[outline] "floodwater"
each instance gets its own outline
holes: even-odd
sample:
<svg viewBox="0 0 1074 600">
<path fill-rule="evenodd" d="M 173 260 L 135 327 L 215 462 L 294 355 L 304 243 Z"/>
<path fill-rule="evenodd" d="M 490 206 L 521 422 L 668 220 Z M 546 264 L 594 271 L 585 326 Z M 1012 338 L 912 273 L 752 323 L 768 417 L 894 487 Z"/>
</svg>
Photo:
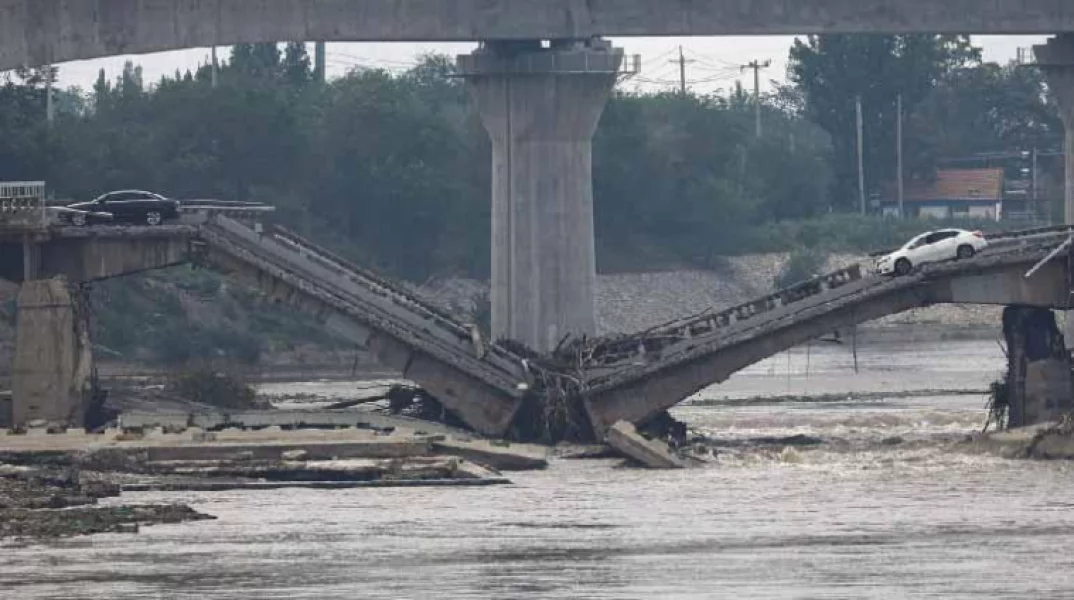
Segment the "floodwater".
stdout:
<svg viewBox="0 0 1074 600">
<path fill-rule="evenodd" d="M 730 444 L 713 466 L 691 471 L 653 472 L 617 468 L 616 461 L 557 461 L 545 472 L 511 474 L 515 485 L 480 489 L 301 490 L 131 495 L 127 500 L 182 501 L 220 517 L 218 521 L 145 528 L 139 536 L 105 535 L 0 550 L 0 597 L 9 598 L 487 599 L 902 598 L 1074 598 L 1074 501 L 1070 492 L 1073 472 L 1068 464 L 1013 461 L 962 452 L 951 445 L 984 424 L 984 396 L 957 394 L 955 390 L 982 390 L 1003 370 L 1002 350 L 992 341 L 861 348 L 857 375 L 848 348 L 818 345 L 765 361 L 700 396 L 712 403 L 681 407 L 676 415 Z M 816 449 L 750 445 L 751 437 L 813 435 L 828 441 Z M 854 398 L 742 400 L 754 396 L 821 395 L 837 392 L 893 393 Z M 339 384 L 308 384 L 302 391 L 330 390 Z M 908 390 L 939 390 L 909 398 L 895 393 Z"/>
</svg>

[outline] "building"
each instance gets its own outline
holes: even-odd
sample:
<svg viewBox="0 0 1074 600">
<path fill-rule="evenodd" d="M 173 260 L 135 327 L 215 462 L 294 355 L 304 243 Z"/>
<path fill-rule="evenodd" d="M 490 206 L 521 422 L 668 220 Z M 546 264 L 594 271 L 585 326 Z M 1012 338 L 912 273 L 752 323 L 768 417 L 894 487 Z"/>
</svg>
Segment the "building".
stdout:
<svg viewBox="0 0 1074 600">
<path fill-rule="evenodd" d="M 934 182 L 912 182 L 905 188 L 904 201 L 906 216 L 942 219 L 958 218 L 999 219 L 1003 213 L 1005 174 L 1003 168 L 981 168 L 977 169 L 946 169 L 937 171 Z M 898 199 L 895 193 L 885 193 L 881 206 L 884 215 L 898 216 Z"/>
</svg>

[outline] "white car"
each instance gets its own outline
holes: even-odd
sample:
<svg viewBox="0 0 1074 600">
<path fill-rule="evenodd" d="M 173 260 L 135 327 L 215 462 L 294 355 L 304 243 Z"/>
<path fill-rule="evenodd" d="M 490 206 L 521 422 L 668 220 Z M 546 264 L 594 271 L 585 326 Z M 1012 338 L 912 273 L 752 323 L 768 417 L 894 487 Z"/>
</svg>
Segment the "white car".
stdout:
<svg viewBox="0 0 1074 600">
<path fill-rule="evenodd" d="M 898 250 L 879 258 L 876 262 L 876 271 L 880 274 L 906 275 L 921 265 L 956 259 L 969 259 L 986 248 L 988 244 L 982 232 L 978 231 L 973 232 L 957 229 L 944 229 L 924 233 L 912 239 Z"/>
</svg>

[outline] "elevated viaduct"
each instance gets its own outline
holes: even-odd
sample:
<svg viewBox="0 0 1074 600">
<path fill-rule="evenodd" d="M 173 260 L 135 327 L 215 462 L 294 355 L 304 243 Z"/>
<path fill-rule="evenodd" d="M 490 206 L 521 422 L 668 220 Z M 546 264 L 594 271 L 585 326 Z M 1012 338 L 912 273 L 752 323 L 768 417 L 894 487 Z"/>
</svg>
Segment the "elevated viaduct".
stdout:
<svg viewBox="0 0 1074 600">
<path fill-rule="evenodd" d="M 591 138 L 616 79 L 635 67 L 622 51 L 601 40 L 605 36 L 682 36 L 864 33 L 1064 34 L 1074 32 L 1074 4 L 1068 0 L 704 0 L 81 0 L 0 0 L 0 70 L 113 55 L 283 40 L 354 41 L 480 41 L 481 49 L 458 60 L 459 74 L 467 79 L 492 143 L 492 322 L 494 335 L 517 339 L 541 351 L 551 350 L 567 333 L 595 333 L 595 261 L 591 174 Z M 1074 44 L 1068 35 L 1037 51 L 1065 115 L 1074 115 Z M 1074 152 L 1070 152 L 1068 173 L 1074 178 Z M 1074 212 L 1074 191 L 1069 191 L 1068 206 Z M 1074 133 L 1074 116 L 1064 119 Z"/>
</svg>

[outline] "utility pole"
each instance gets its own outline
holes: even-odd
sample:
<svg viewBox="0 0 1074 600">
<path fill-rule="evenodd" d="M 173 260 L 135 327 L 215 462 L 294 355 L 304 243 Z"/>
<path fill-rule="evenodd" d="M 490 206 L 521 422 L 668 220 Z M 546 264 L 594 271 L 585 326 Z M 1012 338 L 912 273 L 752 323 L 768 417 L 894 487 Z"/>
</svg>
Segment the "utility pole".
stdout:
<svg viewBox="0 0 1074 600">
<path fill-rule="evenodd" d="M 326 46 L 325 42 L 315 42 L 315 71 L 314 75 L 316 80 L 321 83 L 326 82 Z"/>
<path fill-rule="evenodd" d="M 740 70 L 752 69 L 754 72 L 754 91 L 755 113 L 755 134 L 758 139 L 762 136 L 761 105 L 760 94 L 760 79 L 759 74 L 761 69 L 770 67 L 772 61 L 768 60 L 762 63 L 756 60 L 742 66 Z"/>
<path fill-rule="evenodd" d="M 1038 205 L 1038 161 L 1039 155 L 1038 150 L 1035 146 L 1032 151 L 1031 178 L 1031 198 L 1032 202 L 1034 219 L 1040 218 L 1041 214 L 1040 208 Z"/>
<path fill-rule="evenodd" d="M 46 82 L 45 81 L 46 103 L 46 120 L 48 125 L 51 126 L 54 121 L 53 81 L 53 69 L 50 63 L 45 67 L 44 71 Z"/>
<path fill-rule="evenodd" d="M 866 214 L 865 183 L 864 180 L 863 138 L 863 128 L 862 105 L 861 96 L 856 96 L 856 113 L 857 147 L 858 183 L 861 214 Z"/>
<path fill-rule="evenodd" d="M 900 92 L 897 96 L 897 180 L 898 210 L 899 218 L 905 218 L 904 201 L 904 173 L 903 150 L 903 104 L 902 95 Z"/>
<path fill-rule="evenodd" d="M 680 44 L 679 49 L 679 58 L 671 61 L 672 64 L 676 64 L 679 66 L 680 80 L 680 94 L 685 97 L 687 93 L 686 65 L 695 61 L 691 59 L 689 60 L 685 58 L 683 48 Z"/>
<path fill-rule="evenodd" d="M 211 49 L 211 84 L 212 88 L 216 88 L 218 83 L 218 66 L 217 49 L 214 45 Z"/>
</svg>

